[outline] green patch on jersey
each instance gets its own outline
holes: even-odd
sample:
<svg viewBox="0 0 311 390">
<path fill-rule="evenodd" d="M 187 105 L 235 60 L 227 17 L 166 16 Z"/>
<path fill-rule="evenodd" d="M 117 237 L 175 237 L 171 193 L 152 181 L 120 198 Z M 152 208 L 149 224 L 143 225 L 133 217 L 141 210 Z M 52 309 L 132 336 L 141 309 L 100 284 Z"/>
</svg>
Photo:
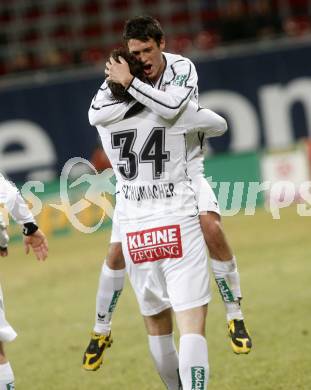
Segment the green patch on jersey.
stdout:
<svg viewBox="0 0 311 390">
<path fill-rule="evenodd" d="M 192 383 L 191 390 L 204 390 L 205 374 L 205 372 L 204 367 L 200 366 L 193 366 L 195 367 L 191 367 L 191 371 Z"/>
<path fill-rule="evenodd" d="M 10 382 L 12 383 L 7 384 L 6 387 L 7 390 L 14 390 L 15 388 L 14 382 Z"/>
<path fill-rule="evenodd" d="M 173 81 L 172 84 L 176 86 L 182 86 L 187 78 L 187 75 L 177 75 Z"/>
</svg>

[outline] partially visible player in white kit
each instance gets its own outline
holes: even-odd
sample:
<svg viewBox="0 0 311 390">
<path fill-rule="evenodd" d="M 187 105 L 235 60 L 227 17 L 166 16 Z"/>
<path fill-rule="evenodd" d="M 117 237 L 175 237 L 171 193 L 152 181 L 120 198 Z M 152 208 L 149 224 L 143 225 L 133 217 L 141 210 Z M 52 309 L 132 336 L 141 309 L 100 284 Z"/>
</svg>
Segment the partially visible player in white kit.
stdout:
<svg viewBox="0 0 311 390">
<path fill-rule="evenodd" d="M 145 73 L 152 85 L 145 83 L 131 76 L 126 63 L 119 64 L 112 60 L 107 65 L 107 74 L 111 80 L 128 86 L 128 91 L 135 100 L 128 104 L 116 102 L 112 98 L 106 82 L 102 86 L 93 100 L 89 113 L 90 121 L 93 125 L 108 125 L 122 119 L 127 111 L 139 102 L 164 118 L 175 118 L 191 100 L 196 101 L 198 97 L 197 86 L 197 75 L 194 66 L 191 61 L 184 57 L 162 52 L 165 44 L 162 30 L 157 21 L 148 17 L 139 17 L 127 22 L 124 32 L 124 37 L 130 52 L 145 64 Z M 238 273 L 235 259 L 223 233 L 217 201 L 213 192 L 203 176 L 201 145 L 204 140 L 197 134 L 187 134 L 186 139 L 188 155 L 187 162 L 187 170 L 198 190 L 200 220 L 202 228 L 212 261 L 212 268 L 224 300 L 227 311 L 227 317 L 233 349 L 238 353 L 248 353 L 251 347 L 251 340 L 245 328 L 240 305 L 241 293 Z M 111 343 L 110 322 L 115 303 L 123 287 L 124 273 L 124 264 L 121 246 L 113 233 L 108 256 L 102 270 L 97 297 L 96 310 L 96 323 L 93 336 L 85 357 L 84 369 L 96 370 L 102 362 L 102 355 L 105 347 Z M 155 345 L 166 342 L 160 338 L 149 341 L 151 349 L 160 349 Z"/>
<path fill-rule="evenodd" d="M 17 188 L 8 181 L 0 173 L 0 206 L 4 205 L 6 209 L 16 222 L 23 226 L 24 242 L 26 254 L 28 254 L 31 247 L 38 261 L 46 259 L 48 252 L 48 246 L 46 238 L 42 231 L 38 229 L 36 222 L 33 216 L 24 200 L 21 196 Z M 17 335 L 15 331 L 7 321 L 5 315 L 2 290 L 0 285 L 0 390 L 7 390 L 14 389 L 14 375 L 10 364 L 5 355 L 3 343 L 13 341 Z M 0 212 L 0 256 L 4 257 L 8 256 L 8 248 L 9 238 L 3 214 Z"/>
</svg>

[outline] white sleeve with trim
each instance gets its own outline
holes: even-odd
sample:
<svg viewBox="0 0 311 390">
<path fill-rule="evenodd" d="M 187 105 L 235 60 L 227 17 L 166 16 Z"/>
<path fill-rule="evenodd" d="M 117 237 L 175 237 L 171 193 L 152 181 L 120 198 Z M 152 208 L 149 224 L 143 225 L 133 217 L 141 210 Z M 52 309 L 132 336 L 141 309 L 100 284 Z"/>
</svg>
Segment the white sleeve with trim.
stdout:
<svg viewBox="0 0 311 390">
<path fill-rule="evenodd" d="M 92 126 L 96 126 L 101 125 L 103 126 L 121 121 L 128 110 L 135 102 L 129 104 L 122 102 L 118 102 L 113 99 L 106 81 L 105 81 L 96 94 L 92 100 L 90 108 L 88 113 L 89 121 Z"/>
<path fill-rule="evenodd" d="M 4 204 L 10 214 L 16 222 L 20 224 L 30 223 L 35 223 L 35 220 L 25 201 L 20 194 L 17 188 L 8 181 L 1 175 L 0 178 L 0 204 Z"/>
<path fill-rule="evenodd" d="M 182 126 L 182 127 L 187 129 L 186 132 L 197 132 L 199 131 L 204 133 L 205 137 L 209 138 L 223 135 L 227 129 L 227 123 L 225 119 L 219 115 L 212 111 L 206 108 L 201 108 L 195 103 L 191 101 L 180 116 L 178 120 L 178 125 Z"/>
<path fill-rule="evenodd" d="M 197 73 L 194 66 L 190 61 L 184 60 L 180 60 L 171 65 L 174 73 L 174 77 L 166 86 L 166 90 L 162 91 L 154 88 L 150 85 L 141 81 L 135 76 L 127 90 L 136 100 L 144 105 L 157 114 L 166 119 L 172 119 L 176 117 L 190 100 L 196 90 L 198 80 Z"/>
</svg>

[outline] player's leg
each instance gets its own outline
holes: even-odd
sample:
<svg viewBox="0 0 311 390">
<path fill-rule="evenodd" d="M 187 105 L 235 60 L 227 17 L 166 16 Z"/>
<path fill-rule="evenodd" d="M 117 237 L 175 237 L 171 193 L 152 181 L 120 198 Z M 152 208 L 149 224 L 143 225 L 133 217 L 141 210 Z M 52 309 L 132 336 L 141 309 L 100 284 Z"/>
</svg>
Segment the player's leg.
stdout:
<svg viewBox="0 0 311 390">
<path fill-rule="evenodd" d="M 176 320 L 180 334 L 179 357 L 179 369 L 183 390 L 202 389 L 206 389 L 208 381 L 209 374 L 208 351 L 207 342 L 205 338 L 205 324 L 207 312 L 207 305 L 201 306 L 182 311 L 175 312 Z"/>
<path fill-rule="evenodd" d="M 94 331 L 96 333 L 107 335 L 111 332 L 111 319 L 119 297 L 123 289 L 126 271 L 124 259 L 122 251 L 122 247 L 120 242 L 112 242 L 109 247 L 108 254 L 106 259 L 102 267 L 99 282 L 96 299 L 96 311 Z"/>
<path fill-rule="evenodd" d="M 14 389 L 14 376 L 13 371 L 10 364 L 5 355 L 2 341 L 0 341 L 0 390 L 7 390 Z"/>
<path fill-rule="evenodd" d="M 122 250 L 121 242 L 114 242 L 110 244 L 107 258 L 102 267 L 99 282 L 96 298 L 96 307 L 95 324 L 90 342 L 83 356 L 83 368 L 90 371 L 94 371 L 99 368 L 103 361 L 103 355 L 106 348 L 111 346 L 112 342 L 111 329 L 111 324 L 112 316 L 117 304 L 118 299 L 122 291 L 125 277 L 125 265 Z"/>
<path fill-rule="evenodd" d="M 208 260 L 206 246 L 198 218 L 185 218 L 180 225 L 183 254 L 182 259 L 174 263 L 172 260 L 167 260 L 162 266 L 169 298 L 176 316 L 176 319 L 180 334 L 179 357 L 179 369 L 183 390 L 202 389 L 206 389 L 209 375 L 208 352 L 207 342 L 205 338 L 205 325 L 207 310 L 207 305 L 210 301 L 211 297 L 210 290 Z"/>
<path fill-rule="evenodd" d="M 140 311 L 144 319 L 147 332 L 150 351 L 152 357 L 156 368 L 161 378 L 169 390 L 181 390 L 178 372 L 178 356 L 174 342 L 171 307 L 168 297 L 165 280 L 161 268 L 162 260 L 166 257 L 161 257 L 161 251 L 156 251 L 155 255 L 160 256 L 160 259 L 150 262 L 146 257 L 146 261 L 136 262 L 136 252 L 132 253 L 129 246 L 125 244 L 123 247 L 123 252 L 126 262 L 128 276 L 136 296 Z M 127 237 L 134 232 L 138 237 L 145 232 L 148 225 L 148 232 L 151 232 L 153 227 L 157 230 L 162 226 L 167 227 L 167 221 L 160 222 L 154 221 L 154 224 L 136 223 L 122 225 L 122 242 L 127 244 Z M 143 255 L 145 249 L 143 248 L 139 255 Z"/>
<path fill-rule="evenodd" d="M 148 335 L 149 348 L 155 365 L 161 379 L 169 390 L 177 390 L 181 389 L 181 385 L 179 375 L 179 364 L 178 355 L 174 341 L 173 328 L 171 309 L 166 309 L 160 313 L 152 316 L 144 316 L 145 325 Z"/>
<path fill-rule="evenodd" d="M 197 386 L 207 382 L 207 349 L 206 340 L 202 335 L 205 324 L 205 309 L 197 312 L 189 309 L 206 305 L 210 299 L 208 262 L 205 242 L 200 226 L 198 217 L 181 217 L 175 216 L 171 219 L 164 219 L 148 223 L 148 231 L 145 225 L 135 224 L 122 228 L 123 242 L 127 242 L 127 237 L 140 237 L 145 234 L 151 235 L 153 231 L 171 231 L 173 239 L 164 246 L 162 239 L 152 244 L 157 250 L 153 252 L 153 261 L 148 261 L 147 253 L 143 246 L 138 256 L 136 250 L 131 252 L 131 247 L 123 244 L 123 251 L 126 261 L 128 274 L 139 304 L 141 313 L 145 318 L 146 325 L 149 336 L 149 345 L 159 373 L 166 383 L 170 383 L 169 389 L 175 389 L 192 390 L 190 382 L 191 370 Z M 168 308 L 172 306 L 175 312 L 188 311 L 187 321 L 180 320 L 180 328 L 185 334 L 188 329 L 188 334 L 183 335 L 181 342 L 182 359 L 178 359 L 173 341 L 172 326 Z M 182 385 L 181 387 L 176 374 L 178 366 L 184 372 L 181 376 Z M 166 254 L 173 248 L 173 257 L 166 258 Z M 199 359 L 194 352 L 197 347 L 199 351 Z M 191 323 L 192 327 L 186 327 L 187 322 Z M 161 363 L 164 358 L 166 364 Z M 191 348 L 194 342 L 195 348 Z"/>
<path fill-rule="evenodd" d="M 114 217 L 111 239 L 107 257 L 102 267 L 98 287 L 96 298 L 96 305 L 95 324 L 90 342 L 83 356 L 83 368 L 87 370 L 93 371 L 98 369 L 102 363 L 103 359 L 103 355 L 106 348 L 111 346 L 112 342 L 111 331 L 111 319 L 124 285 L 125 275 L 125 264 L 120 241 L 118 223 Z"/>
<path fill-rule="evenodd" d="M 251 339 L 244 323 L 244 319 L 240 304 L 242 297 L 240 283 L 240 276 L 238 271 L 236 259 L 229 245 L 221 223 L 221 218 L 217 200 L 214 193 L 206 180 L 202 178 L 199 199 L 200 222 L 203 233 L 209 252 L 211 260 L 211 267 L 217 284 L 225 306 L 229 332 L 231 339 L 231 345 L 235 353 L 249 353 L 252 346 Z"/>
</svg>

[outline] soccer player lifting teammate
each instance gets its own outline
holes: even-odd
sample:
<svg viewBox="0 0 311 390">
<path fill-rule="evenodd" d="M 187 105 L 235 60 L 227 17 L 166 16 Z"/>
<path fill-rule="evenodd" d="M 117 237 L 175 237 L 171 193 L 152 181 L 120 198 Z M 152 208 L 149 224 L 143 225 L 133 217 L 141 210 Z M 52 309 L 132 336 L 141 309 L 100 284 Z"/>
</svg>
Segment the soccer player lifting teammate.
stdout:
<svg viewBox="0 0 311 390">
<path fill-rule="evenodd" d="M 119 239 L 122 243 L 128 273 L 143 316 L 149 337 L 150 349 L 160 375 L 169 389 L 179 389 L 178 368 L 183 388 L 190 390 L 191 384 L 196 381 L 205 388 L 208 377 L 208 367 L 207 346 L 205 338 L 205 319 L 208 303 L 210 299 L 208 265 L 204 239 L 199 222 L 197 203 L 186 172 L 186 152 L 184 135 L 190 131 L 197 132 L 199 128 L 209 136 L 222 135 L 226 129 L 226 121 L 216 114 L 206 109 L 199 109 L 196 103 L 190 101 L 186 108 L 176 119 L 167 120 L 145 107 L 139 114 L 135 109 L 130 110 L 122 121 L 104 126 L 97 126 L 103 144 L 116 175 L 118 193 L 116 202 L 114 226 L 118 228 Z M 171 311 L 171 306 L 174 311 L 181 337 L 180 342 L 179 357 L 174 344 Z M 110 303 L 113 307 L 116 298 Z M 162 346 L 166 352 L 163 356 Z M 124 155 L 128 156 L 125 163 Z"/>
<path fill-rule="evenodd" d="M 193 64 L 188 58 L 163 52 L 165 44 L 163 32 L 158 22 L 149 17 L 138 17 L 127 22 L 124 32 L 124 37 L 130 52 L 143 63 L 147 83 L 132 76 L 127 63 L 120 58 L 120 63 L 112 59 L 107 64 L 106 72 L 109 80 L 122 85 L 135 100 L 129 103 L 115 101 L 111 94 L 106 80 L 91 103 L 89 114 L 91 124 L 98 126 L 104 126 L 121 121 L 129 110 L 134 111 L 139 104 L 144 106 L 163 119 L 174 121 L 191 101 L 197 102 L 198 98 L 197 81 L 197 75 Z M 186 169 L 197 194 L 201 225 L 204 236 L 212 261 L 212 269 L 225 302 L 232 347 L 236 353 L 249 353 L 251 346 L 251 341 L 244 324 L 243 317 L 240 306 L 241 293 L 238 273 L 235 259 L 223 233 L 220 220 L 220 213 L 214 193 L 203 176 L 202 151 L 202 134 L 198 132 L 192 132 L 185 135 L 187 154 Z M 84 368 L 89 369 L 97 369 L 101 363 L 104 348 L 111 343 L 110 329 L 111 325 L 110 321 L 115 302 L 122 289 L 125 271 L 121 245 L 120 240 L 115 233 L 117 229 L 114 222 L 111 243 L 108 256 L 102 270 L 97 297 L 96 312 L 96 323 L 93 337 L 85 356 Z M 152 149 L 148 150 L 144 155 L 136 156 L 131 151 L 131 145 L 136 135 L 132 135 L 132 141 L 128 140 L 122 151 L 121 157 L 123 161 L 135 164 L 137 157 L 152 160 Z M 158 162 L 163 163 L 167 157 L 164 151 L 160 150 Z M 115 145 L 116 151 L 124 140 L 119 139 Z M 131 194 L 131 186 L 126 189 Z"/>
<path fill-rule="evenodd" d="M 48 244 L 45 236 L 41 230 L 39 229 L 33 216 L 24 200 L 15 186 L 14 186 L 0 174 L 0 205 L 4 205 L 9 213 L 19 224 L 23 225 L 24 243 L 26 255 L 28 254 L 31 247 L 38 261 L 44 261 L 48 254 Z M 14 389 L 14 375 L 11 366 L 6 357 L 2 343 L 13 341 L 17 335 L 14 330 L 7 321 L 5 315 L 2 290 L 0 286 L 0 390 L 7 390 Z M 4 257 L 8 256 L 8 248 L 9 238 L 2 213 L 0 211 L 0 256 Z"/>
</svg>

